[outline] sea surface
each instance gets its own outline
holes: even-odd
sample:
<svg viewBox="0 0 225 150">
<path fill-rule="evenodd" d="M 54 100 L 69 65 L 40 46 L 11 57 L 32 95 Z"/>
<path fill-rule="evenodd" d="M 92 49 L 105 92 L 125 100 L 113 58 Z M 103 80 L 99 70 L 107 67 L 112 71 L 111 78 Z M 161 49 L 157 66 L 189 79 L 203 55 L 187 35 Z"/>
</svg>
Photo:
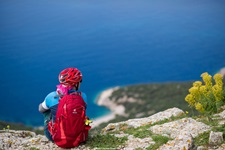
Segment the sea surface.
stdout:
<svg viewBox="0 0 225 150">
<path fill-rule="evenodd" d="M 1 0 L 0 5 L 0 90 L 1 95 L 0 102 L 0 120 L 17 122 L 35 126 L 42 125 L 43 120 L 42 116 L 38 111 L 38 106 L 44 99 L 48 93 L 55 90 L 58 83 L 58 75 L 61 70 L 68 67 L 77 67 L 83 72 L 83 81 L 80 89 L 88 95 L 88 107 L 87 112 L 90 118 L 97 118 L 110 112 L 106 108 L 97 106 L 95 103 L 96 97 L 104 90 L 116 86 L 124 86 L 133 84 L 178 81 L 200 80 L 200 74 L 206 72 L 213 74 L 225 66 L 225 0 L 65 0 Z"/>
</svg>

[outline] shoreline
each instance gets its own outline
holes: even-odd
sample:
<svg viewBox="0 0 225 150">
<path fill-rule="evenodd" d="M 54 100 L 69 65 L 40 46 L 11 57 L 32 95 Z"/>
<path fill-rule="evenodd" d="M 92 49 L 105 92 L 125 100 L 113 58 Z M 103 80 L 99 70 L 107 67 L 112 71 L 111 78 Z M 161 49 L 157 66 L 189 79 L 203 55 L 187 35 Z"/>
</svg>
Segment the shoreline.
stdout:
<svg viewBox="0 0 225 150">
<path fill-rule="evenodd" d="M 118 105 L 114 103 L 111 101 L 110 101 L 109 97 L 111 96 L 114 91 L 120 88 L 119 86 L 115 86 L 117 87 L 109 88 L 107 89 L 102 91 L 97 98 L 96 101 L 95 101 L 98 106 L 103 106 L 109 109 L 110 111 L 110 113 L 97 118 L 93 119 L 93 123 L 91 124 L 92 128 L 94 128 L 98 126 L 102 123 L 109 122 L 111 120 L 115 119 L 115 118 L 117 114 L 122 115 L 123 115 L 125 110 L 124 106 L 120 105 Z"/>
<path fill-rule="evenodd" d="M 105 123 L 111 120 L 115 119 L 116 116 L 115 115 L 113 112 L 110 112 L 110 113 L 100 117 L 96 118 L 92 120 L 94 122 L 91 123 L 91 127 L 94 128 L 99 126 L 100 124 Z"/>
<path fill-rule="evenodd" d="M 102 106 L 104 106 L 106 100 L 108 100 L 110 96 L 111 96 L 114 91 L 120 88 L 121 87 L 117 86 L 115 87 L 109 88 L 105 90 L 102 91 L 99 95 L 95 101 L 97 104 L 97 105 Z"/>
</svg>

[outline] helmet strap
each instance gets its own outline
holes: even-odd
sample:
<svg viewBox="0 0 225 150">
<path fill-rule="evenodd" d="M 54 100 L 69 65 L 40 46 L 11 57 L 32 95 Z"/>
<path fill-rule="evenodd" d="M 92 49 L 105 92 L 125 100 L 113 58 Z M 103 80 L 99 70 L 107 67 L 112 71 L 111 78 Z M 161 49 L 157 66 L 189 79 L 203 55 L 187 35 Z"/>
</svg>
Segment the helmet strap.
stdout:
<svg viewBox="0 0 225 150">
<path fill-rule="evenodd" d="M 75 84 L 75 90 L 78 91 L 80 87 L 80 83 L 82 82 L 79 82 Z"/>
</svg>

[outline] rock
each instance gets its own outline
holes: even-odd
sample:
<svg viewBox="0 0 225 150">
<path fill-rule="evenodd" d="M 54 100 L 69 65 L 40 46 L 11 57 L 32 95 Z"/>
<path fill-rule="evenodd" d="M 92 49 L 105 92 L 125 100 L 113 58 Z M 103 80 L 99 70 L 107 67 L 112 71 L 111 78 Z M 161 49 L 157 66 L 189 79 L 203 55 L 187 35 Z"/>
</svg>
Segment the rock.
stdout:
<svg viewBox="0 0 225 150">
<path fill-rule="evenodd" d="M 159 148 L 158 150 L 186 150 L 193 149 L 194 145 L 194 141 L 192 135 L 191 136 L 190 132 L 186 131 L 181 133 L 180 132 L 179 137 L 178 135 L 175 139 L 168 142 Z"/>
<path fill-rule="evenodd" d="M 141 138 L 135 138 L 134 136 L 130 135 L 128 137 L 128 141 L 126 143 L 126 149 L 133 150 L 140 148 L 141 149 L 145 149 L 151 145 L 156 143 L 152 140 L 152 139 L 151 137 L 147 138 L 139 139 Z"/>
<path fill-rule="evenodd" d="M 156 125 L 150 128 L 151 131 L 156 134 L 166 134 L 170 137 L 172 138 L 176 138 L 181 134 L 184 132 L 186 133 L 187 132 L 194 137 L 198 136 L 199 134 L 207 131 L 211 129 L 211 127 L 201 122 L 197 122 L 197 121 L 191 118 L 184 118 L 182 119 L 181 119 L 174 121 L 162 124 L 163 125 Z"/>
<path fill-rule="evenodd" d="M 207 148 L 203 146 L 199 146 L 198 145 L 197 150 L 207 150 Z"/>
<path fill-rule="evenodd" d="M 125 121 L 117 123 L 112 123 L 107 126 L 103 129 L 103 133 L 106 133 L 110 131 L 116 131 L 121 129 L 119 128 L 125 124 L 129 126 L 129 127 L 133 127 L 136 128 L 144 125 L 153 124 L 160 121 L 171 118 L 172 116 L 177 117 L 183 115 L 184 113 L 183 111 L 177 108 L 171 108 L 161 112 L 157 113 L 149 117 L 134 119 L 130 119 L 127 121 Z"/>
<path fill-rule="evenodd" d="M 221 125 L 225 124 L 225 110 L 221 111 L 223 112 L 217 113 L 219 114 L 214 114 L 212 119 L 219 122 L 217 123 L 220 125 Z M 225 105 L 224 104 L 223 109 L 224 109 Z"/>
<path fill-rule="evenodd" d="M 218 114 L 221 118 L 225 118 L 225 110 L 223 111 L 222 112 Z"/>
<path fill-rule="evenodd" d="M 215 132 L 211 131 L 210 134 L 209 140 L 209 144 L 214 145 L 218 145 L 222 143 L 223 143 L 223 133 L 221 132 Z"/>
<path fill-rule="evenodd" d="M 225 150 L 225 144 L 223 144 L 216 150 Z"/>
<path fill-rule="evenodd" d="M 27 131 L 23 131 L 5 130 L 7 131 L 0 130 L 0 150 L 28 150 L 32 148 L 34 148 L 42 150 L 63 150 L 57 146 L 53 143 L 49 141 L 48 140 L 45 136 L 41 135 L 37 135 L 33 132 Z M 70 150 L 74 150 L 81 149 L 84 150 L 89 150 L 89 148 L 82 145 L 78 147 Z"/>
<path fill-rule="evenodd" d="M 211 129 L 211 128 L 203 123 L 197 121 L 191 118 L 184 118 L 182 119 L 181 119 L 167 123 L 160 125 L 156 125 L 150 128 L 151 131 L 156 134 L 166 134 L 174 140 L 168 142 L 159 148 L 159 150 L 167 150 L 171 149 L 176 150 L 184 149 L 188 150 L 189 149 L 193 149 L 194 145 L 194 141 L 193 138 L 197 136 L 201 133 L 205 132 Z"/>
</svg>

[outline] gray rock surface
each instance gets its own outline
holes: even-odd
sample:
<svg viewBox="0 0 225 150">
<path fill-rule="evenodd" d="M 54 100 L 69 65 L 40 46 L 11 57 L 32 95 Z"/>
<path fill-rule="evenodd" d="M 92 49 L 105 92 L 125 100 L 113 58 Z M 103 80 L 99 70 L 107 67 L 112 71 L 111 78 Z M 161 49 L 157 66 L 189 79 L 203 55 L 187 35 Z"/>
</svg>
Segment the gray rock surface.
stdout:
<svg viewBox="0 0 225 150">
<path fill-rule="evenodd" d="M 216 145 L 220 144 L 224 141 L 223 138 L 223 133 L 221 132 L 215 132 L 211 131 L 210 134 L 209 140 L 209 144 Z"/>
</svg>

